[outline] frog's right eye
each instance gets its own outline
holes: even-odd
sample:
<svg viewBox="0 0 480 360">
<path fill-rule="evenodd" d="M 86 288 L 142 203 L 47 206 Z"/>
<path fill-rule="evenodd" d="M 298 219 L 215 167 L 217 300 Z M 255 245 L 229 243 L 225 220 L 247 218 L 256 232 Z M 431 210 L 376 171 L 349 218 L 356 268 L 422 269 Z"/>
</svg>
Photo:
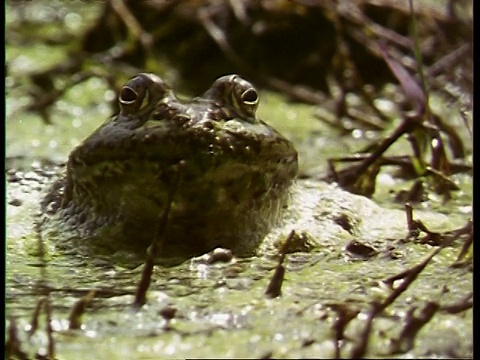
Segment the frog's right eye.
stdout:
<svg viewBox="0 0 480 360">
<path fill-rule="evenodd" d="M 157 102 L 168 94 L 170 90 L 169 88 L 161 78 L 153 74 L 147 74 L 141 73 L 127 82 L 120 91 L 119 98 L 119 102 L 122 115 L 126 115 L 136 113 L 140 111 L 145 112 L 152 110 Z"/>
<path fill-rule="evenodd" d="M 135 77 L 128 82 L 121 90 L 119 96 L 119 102 L 122 114 L 124 115 L 134 113 L 138 111 L 142 106 L 145 99 L 145 96 L 148 91 L 147 86 L 144 79 L 140 77 Z"/>
</svg>

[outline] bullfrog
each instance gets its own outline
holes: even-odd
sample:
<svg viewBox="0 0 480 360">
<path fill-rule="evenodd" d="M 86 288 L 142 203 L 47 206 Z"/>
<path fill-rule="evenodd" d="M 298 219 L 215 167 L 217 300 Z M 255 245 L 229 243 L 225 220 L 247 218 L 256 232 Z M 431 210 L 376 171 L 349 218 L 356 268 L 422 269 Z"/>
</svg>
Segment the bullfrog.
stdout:
<svg viewBox="0 0 480 360">
<path fill-rule="evenodd" d="M 144 251 L 157 235 L 163 234 L 161 255 L 199 254 L 217 247 L 226 247 L 241 255 L 251 254 L 268 232 L 280 219 L 289 197 L 289 190 L 298 172 L 297 152 L 293 144 L 267 123 L 257 118 L 256 111 L 259 101 L 258 92 L 251 83 L 237 75 L 228 75 L 218 78 L 205 93 L 190 100 L 180 100 L 162 78 L 154 74 L 140 73 L 128 81 L 119 92 L 118 101 L 120 112 L 105 122 L 69 154 L 64 175 L 54 183 L 41 203 L 42 214 L 39 226 L 43 237 L 58 237 L 66 247 L 75 246 L 97 247 L 107 251 L 122 249 Z M 164 225 L 160 225 L 165 214 L 169 217 Z"/>
</svg>

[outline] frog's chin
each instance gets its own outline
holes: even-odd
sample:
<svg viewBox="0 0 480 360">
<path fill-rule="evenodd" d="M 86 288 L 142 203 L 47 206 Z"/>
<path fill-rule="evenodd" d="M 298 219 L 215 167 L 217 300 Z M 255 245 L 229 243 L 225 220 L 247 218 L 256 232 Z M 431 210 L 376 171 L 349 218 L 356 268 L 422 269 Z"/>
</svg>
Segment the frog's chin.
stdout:
<svg viewBox="0 0 480 360">
<path fill-rule="evenodd" d="M 150 242 L 169 201 L 171 206 L 168 229 L 170 241 L 182 241 L 189 248 L 206 251 L 216 246 L 235 248 L 239 244 L 246 244 L 250 241 L 260 241 L 270 227 L 277 222 L 287 198 L 290 182 L 286 182 L 275 163 L 270 168 L 265 164 L 254 164 L 225 161 L 217 164 L 213 163 L 202 164 L 189 161 L 181 169 L 176 165 L 164 166 L 157 162 L 128 160 L 130 161 L 102 162 L 71 173 L 66 187 L 69 197 L 59 211 L 59 217 L 76 229 L 86 229 L 82 236 L 86 239 L 91 237 L 109 242 L 112 237 L 121 243 L 130 244 L 133 238 L 141 249 Z"/>
</svg>

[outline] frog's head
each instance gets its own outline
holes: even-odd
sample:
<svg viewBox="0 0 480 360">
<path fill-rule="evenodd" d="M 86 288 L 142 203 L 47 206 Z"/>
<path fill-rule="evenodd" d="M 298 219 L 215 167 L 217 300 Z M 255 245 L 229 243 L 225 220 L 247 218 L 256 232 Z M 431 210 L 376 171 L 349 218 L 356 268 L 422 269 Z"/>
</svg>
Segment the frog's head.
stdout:
<svg viewBox="0 0 480 360">
<path fill-rule="evenodd" d="M 213 246 L 229 246 L 245 239 L 259 239 L 277 218 L 298 168 L 296 151 L 293 144 L 266 123 L 255 117 L 259 99 L 257 91 L 251 84 L 237 75 L 229 75 L 218 78 L 204 94 L 190 101 L 180 101 L 164 81 L 156 75 L 142 73 L 129 80 L 122 88 L 119 94 L 120 113 L 102 125 L 71 152 L 67 166 L 67 178 L 64 189 L 63 206 L 67 215 L 77 227 L 84 228 L 102 238 L 110 238 L 126 243 L 131 241 L 149 243 L 159 217 L 167 203 L 177 171 L 181 171 L 181 179 L 175 191 L 170 217 L 169 235 L 190 247 L 198 245 L 203 251 Z"/>
</svg>

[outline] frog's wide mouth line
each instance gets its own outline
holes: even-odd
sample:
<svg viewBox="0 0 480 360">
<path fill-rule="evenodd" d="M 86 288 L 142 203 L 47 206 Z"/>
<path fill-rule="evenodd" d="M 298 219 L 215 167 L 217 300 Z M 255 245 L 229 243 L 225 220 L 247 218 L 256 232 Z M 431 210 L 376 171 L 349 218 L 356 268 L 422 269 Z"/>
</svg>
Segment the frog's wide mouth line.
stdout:
<svg viewBox="0 0 480 360">
<path fill-rule="evenodd" d="M 215 188 L 222 189 L 226 193 L 252 191 L 251 197 L 257 195 L 250 189 L 259 188 L 260 194 L 288 187 L 292 183 L 281 181 L 282 172 L 268 169 L 263 163 L 251 164 L 247 162 L 241 163 L 234 161 L 227 161 L 204 164 L 200 162 L 180 160 L 169 165 L 154 160 L 140 161 L 134 159 L 127 160 L 105 161 L 89 166 L 78 168 L 71 172 L 70 186 L 90 189 L 87 193 L 90 197 L 95 193 L 108 194 L 120 186 L 124 186 L 134 193 L 130 193 L 130 197 L 147 198 L 153 196 L 152 192 L 160 193 L 162 198 L 166 197 L 171 187 L 177 172 L 181 171 L 178 192 L 198 193 L 197 198 L 202 199 L 201 191 L 211 191 Z M 177 166 L 182 163 L 181 167 Z"/>
<path fill-rule="evenodd" d="M 94 134 L 72 151 L 69 161 L 80 166 L 94 164 L 104 161 L 120 161 L 130 157 L 138 161 L 177 162 L 201 156 L 205 158 L 215 157 L 220 162 L 222 156 L 240 161 L 260 161 L 264 158 L 273 157 L 296 157 L 296 151 L 291 148 L 290 142 L 279 135 L 265 123 L 251 124 L 232 120 L 211 128 L 204 127 L 199 124 L 183 127 L 167 127 L 167 120 L 162 124 L 130 130 L 111 128 L 103 134 Z"/>
</svg>

